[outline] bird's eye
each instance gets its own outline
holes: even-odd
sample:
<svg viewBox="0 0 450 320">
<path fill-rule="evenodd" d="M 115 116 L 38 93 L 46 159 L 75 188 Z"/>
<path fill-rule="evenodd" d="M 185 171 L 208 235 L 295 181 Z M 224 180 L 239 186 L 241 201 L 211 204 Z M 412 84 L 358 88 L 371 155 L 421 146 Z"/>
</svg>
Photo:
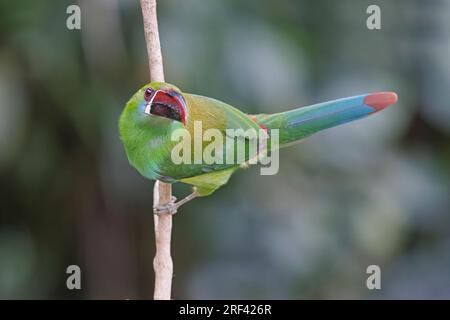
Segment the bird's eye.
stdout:
<svg viewBox="0 0 450 320">
<path fill-rule="evenodd" d="M 151 98 L 154 92 L 151 88 L 147 88 L 145 91 L 144 95 L 144 99 L 147 101 L 149 101 Z"/>
</svg>

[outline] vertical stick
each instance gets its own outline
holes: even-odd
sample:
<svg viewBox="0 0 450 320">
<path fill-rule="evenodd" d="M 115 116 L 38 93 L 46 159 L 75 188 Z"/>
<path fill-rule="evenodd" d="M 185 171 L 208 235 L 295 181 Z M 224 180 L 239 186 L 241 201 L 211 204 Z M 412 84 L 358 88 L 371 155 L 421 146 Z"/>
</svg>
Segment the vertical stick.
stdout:
<svg viewBox="0 0 450 320">
<path fill-rule="evenodd" d="M 156 253 L 153 262 L 155 276 L 154 299 L 157 300 L 170 300 L 171 296 L 171 289 L 173 273 L 173 264 L 171 256 L 171 241 L 172 219 L 172 215 L 170 214 L 159 215 L 154 214 L 154 225 L 155 233 Z M 154 187 L 154 201 L 155 205 L 167 203 L 171 200 L 171 185 L 156 180 Z"/>
<path fill-rule="evenodd" d="M 149 61 L 149 69 L 152 82 L 164 82 L 163 62 L 160 43 L 158 27 L 156 7 L 156 0 L 141 0 L 141 6 L 143 17 L 144 30 Z"/>
<path fill-rule="evenodd" d="M 155 277 L 154 300 L 169 300 L 171 297 L 171 288 L 173 273 L 173 266 L 170 249 L 171 245 L 172 214 L 159 215 L 154 215 L 154 225 L 155 233 L 156 253 L 153 262 Z M 153 82 L 164 82 L 163 60 L 162 58 L 157 19 L 156 4 L 156 0 L 140 0 L 143 18 L 145 36 L 148 55 L 151 80 Z M 153 195 L 154 205 L 169 203 L 172 196 L 171 185 L 160 181 L 156 181 Z"/>
</svg>

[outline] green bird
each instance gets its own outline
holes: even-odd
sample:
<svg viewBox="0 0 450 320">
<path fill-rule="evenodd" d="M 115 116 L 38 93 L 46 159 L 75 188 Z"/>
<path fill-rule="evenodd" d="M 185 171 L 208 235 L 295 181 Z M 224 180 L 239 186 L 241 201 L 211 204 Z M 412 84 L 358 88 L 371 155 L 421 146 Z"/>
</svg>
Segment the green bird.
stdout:
<svg viewBox="0 0 450 320">
<path fill-rule="evenodd" d="M 174 198 L 171 203 L 154 208 L 155 214 L 175 213 L 180 206 L 196 197 L 209 195 L 226 183 L 234 172 L 247 164 L 250 159 L 250 144 L 255 137 L 236 134 L 232 137 L 233 141 L 244 141 L 245 149 L 244 162 L 221 163 L 199 162 L 174 163 L 171 152 L 180 142 L 171 136 L 179 129 L 187 131 L 191 137 L 195 137 L 195 124 L 200 123 L 203 131 L 214 129 L 222 135 L 224 142 L 229 136 L 230 129 L 239 132 L 251 129 L 257 132 L 265 131 L 269 147 L 273 130 L 277 128 L 279 148 L 293 144 L 321 130 L 362 118 L 379 111 L 397 102 L 397 95 L 393 92 L 381 92 L 366 94 L 330 101 L 275 114 L 249 115 L 232 106 L 212 98 L 182 92 L 176 86 L 161 82 L 154 82 L 144 86 L 135 93 L 127 103 L 119 119 L 119 132 L 130 164 L 145 178 L 171 183 L 182 182 L 193 186 L 193 193 L 176 203 Z M 236 145 L 227 146 L 223 143 L 223 156 L 237 152 Z M 194 148 L 188 148 L 192 154 L 186 156 L 193 158 Z M 202 148 L 207 145 L 207 141 L 200 141 Z M 191 147 L 197 142 L 192 141 Z M 268 146 L 265 150 L 271 150 Z"/>
</svg>

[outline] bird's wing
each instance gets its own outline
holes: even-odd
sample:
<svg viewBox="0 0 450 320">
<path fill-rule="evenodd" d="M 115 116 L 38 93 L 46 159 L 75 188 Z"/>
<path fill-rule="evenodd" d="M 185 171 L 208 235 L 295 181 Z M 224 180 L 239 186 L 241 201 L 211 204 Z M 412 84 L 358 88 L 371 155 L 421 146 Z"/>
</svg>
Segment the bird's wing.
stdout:
<svg viewBox="0 0 450 320">
<path fill-rule="evenodd" d="M 248 148 L 248 142 L 254 139 L 258 139 L 257 135 L 260 128 L 261 127 L 244 113 L 233 107 L 220 101 L 211 98 L 190 94 L 183 94 L 188 106 L 188 116 L 186 126 L 192 137 L 195 137 L 194 129 L 195 121 L 200 121 L 203 132 L 209 129 L 217 129 L 222 133 L 224 145 L 224 158 L 231 150 L 225 143 L 225 138 L 233 134 L 235 141 L 234 150 L 235 145 L 240 141 L 245 143 L 246 148 Z M 202 196 L 210 194 L 222 185 L 226 184 L 229 178 L 234 171 L 239 168 L 239 163 L 208 164 L 201 164 L 201 174 L 190 177 L 180 179 L 181 182 L 193 185 L 197 188 L 197 192 Z M 253 138 L 248 131 L 249 129 L 253 129 L 256 134 Z M 250 157 L 250 153 L 246 152 L 245 162 Z M 203 142 L 203 147 L 209 144 L 209 142 Z M 231 131 L 226 131 L 230 129 L 234 129 Z"/>
<path fill-rule="evenodd" d="M 260 128 L 256 122 L 252 120 L 249 116 L 236 108 L 229 105 L 218 100 L 202 96 L 190 94 L 183 94 L 187 102 L 189 111 L 189 116 L 187 126 L 189 131 L 191 131 L 191 127 L 193 127 L 194 121 L 202 121 L 202 130 L 213 128 L 221 130 L 225 133 L 225 129 L 241 129 L 245 130 L 252 129 L 258 130 Z"/>
</svg>

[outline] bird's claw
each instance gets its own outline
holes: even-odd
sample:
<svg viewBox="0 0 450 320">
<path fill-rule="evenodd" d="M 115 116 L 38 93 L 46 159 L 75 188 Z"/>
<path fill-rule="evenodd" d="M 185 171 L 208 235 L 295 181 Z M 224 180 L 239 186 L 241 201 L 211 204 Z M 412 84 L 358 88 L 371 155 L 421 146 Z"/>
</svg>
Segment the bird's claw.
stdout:
<svg viewBox="0 0 450 320">
<path fill-rule="evenodd" d="M 175 196 L 172 196 L 170 201 L 171 202 L 160 205 L 154 206 L 153 209 L 154 214 L 159 215 L 169 214 L 174 215 L 177 211 L 178 205 L 177 207 L 176 200 L 177 200 Z"/>
</svg>

